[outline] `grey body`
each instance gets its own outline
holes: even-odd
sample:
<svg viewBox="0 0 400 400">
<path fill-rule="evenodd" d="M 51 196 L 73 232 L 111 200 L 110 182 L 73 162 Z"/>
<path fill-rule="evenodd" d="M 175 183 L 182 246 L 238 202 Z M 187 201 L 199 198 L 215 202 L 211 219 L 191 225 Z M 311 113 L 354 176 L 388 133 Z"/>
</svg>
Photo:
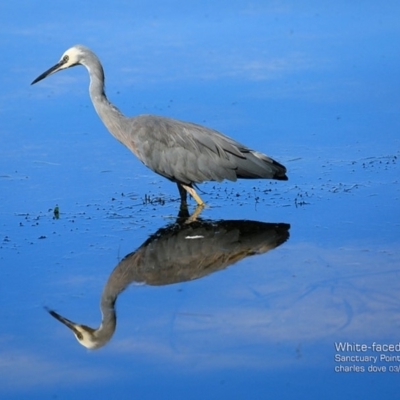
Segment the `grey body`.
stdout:
<svg viewBox="0 0 400 400">
<path fill-rule="evenodd" d="M 52 310 L 48 310 L 52 316 L 72 330 L 80 344 L 91 349 L 96 349 L 107 344 L 115 332 L 117 321 L 115 306 L 118 296 L 132 283 L 160 286 L 195 280 L 221 270 L 249 256 L 264 253 L 277 247 L 286 241 L 289 237 L 289 225 L 281 223 L 276 224 L 253 221 L 197 221 L 190 224 L 172 224 L 159 230 L 149 238 L 134 252 L 127 255 L 114 269 L 108 279 L 101 296 L 100 308 L 102 315 L 101 325 L 96 329 L 80 324 L 75 323 Z"/>
<path fill-rule="evenodd" d="M 145 165 L 155 172 L 178 184 L 183 202 L 186 202 L 186 193 L 182 188 L 192 195 L 200 206 L 203 202 L 193 189 L 193 185 L 208 181 L 221 181 L 225 179 L 235 181 L 239 178 L 253 179 L 259 178 L 287 180 L 285 167 L 264 154 L 250 149 L 238 142 L 214 130 L 195 124 L 158 116 L 148 115 L 142 115 L 128 119 L 113 105 L 108 100 L 104 91 L 104 74 L 102 66 L 96 55 L 89 49 L 78 44 L 66 51 L 59 62 L 32 82 L 33 84 L 60 70 L 80 64 L 86 67 L 90 76 L 90 96 L 97 113 L 113 136 L 132 151 Z"/>
</svg>

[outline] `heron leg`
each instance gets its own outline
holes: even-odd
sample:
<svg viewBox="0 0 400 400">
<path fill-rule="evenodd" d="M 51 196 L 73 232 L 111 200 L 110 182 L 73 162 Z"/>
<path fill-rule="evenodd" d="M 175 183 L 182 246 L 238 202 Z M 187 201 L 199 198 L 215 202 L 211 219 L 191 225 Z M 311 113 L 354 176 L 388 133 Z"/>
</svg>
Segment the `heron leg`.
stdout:
<svg viewBox="0 0 400 400">
<path fill-rule="evenodd" d="M 199 216 L 201 212 L 204 208 L 205 204 L 197 194 L 195 190 L 189 186 L 177 183 L 178 187 L 181 198 L 180 210 L 178 216 L 178 220 L 182 223 L 190 223 L 196 221 L 197 217 Z M 187 203 L 187 193 L 189 193 L 196 201 L 198 205 L 196 209 L 193 214 L 189 216 L 188 208 Z"/>
<path fill-rule="evenodd" d="M 182 200 L 182 190 L 180 187 L 180 186 L 184 189 L 183 191 L 185 191 L 189 193 L 195 200 L 199 206 L 204 206 L 205 204 L 192 187 L 185 185 L 181 183 L 182 184 L 178 184 L 179 189 L 181 194 L 181 202 Z M 186 202 L 186 192 L 184 197 L 185 199 Z"/>
<path fill-rule="evenodd" d="M 187 191 L 180 185 L 182 184 L 177 183 L 177 184 L 181 199 L 181 208 L 186 206 L 187 208 Z"/>
<path fill-rule="evenodd" d="M 203 210 L 204 208 L 204 202 L 202 205 L 198 205 L 193 213 L 185 220 L 185 224 L 188 224 L 193 222 L 196 221 L 199 216 Z"/>
</svg>

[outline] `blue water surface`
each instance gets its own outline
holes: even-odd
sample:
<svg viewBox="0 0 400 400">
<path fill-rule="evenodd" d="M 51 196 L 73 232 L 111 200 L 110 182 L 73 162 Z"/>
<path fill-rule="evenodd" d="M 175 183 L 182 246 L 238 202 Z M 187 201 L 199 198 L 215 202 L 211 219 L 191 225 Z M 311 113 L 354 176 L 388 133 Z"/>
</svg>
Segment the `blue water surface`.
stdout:
<svg viewBox="0 0 400 400">
<path fill-rule="evenodd" d="M 0 45 L 3 57 L 0 66 L 0 264 L 1 268 L 0 397 L 10 399 L 130 398 L 151 399 L 285 399 L 394 398 L 399 388 L 400 350 L 375 350 L 374 344 L 399 345 L 400 312 L 399 193 L 399 72 L 400 6 L 397 2 L 355 2 L 233 1 L 228 2 L 134 1 L 111 2 L 4 2 L 0 6 Z M 32 80 L 57 62 L 67 48 L 79 43 L 88 46 L 101 58 L 105 70 L 108 96 L 126 115 L 152 113 L 210 126 L 278 160 L 288 168 L 289 182 L 247 181 L 202 184 L 200 193 L 208 206 L 200 216 L 214 237 L 214 261 L 204 273 L 191 271 L 204 265 L 205 250 L 191 250 L 185 265 L 185 248 L 170 239 L 169 256 L 148 266 L 147 275 L 160 281 L 126 279 L 116 301 L 117 321 L 114 335 L 96 351 L 81 346 L 68 328 L 49 315 L 47 308 L 74 322 L 97 329 L 101 322 L 100 301 L 109 281 L 126 256 L 146 250 L 150 258 L 163 254 L 155 249 L 175 222 L 179 207 L 177 187 L 146 168 L 107 132 L 90 103 L 87 71 L 81 67 L 63 71 L 30 87 Z M 260 246 L 256 237 L 223 230 L 227 220 L 290 224 L 289 237 Z M 180 280 L 162 283 L 156 267 L 182 265 Z M 367 351 L 337 351 L 335 343 L 368 345 Z M 356 361 L 355 356 L 378 357 L 376 361 Z M 228 245 L 247 246 L 236 254 Z M 336 362 L 335 355 L 354 357 Z"/>
</svg>

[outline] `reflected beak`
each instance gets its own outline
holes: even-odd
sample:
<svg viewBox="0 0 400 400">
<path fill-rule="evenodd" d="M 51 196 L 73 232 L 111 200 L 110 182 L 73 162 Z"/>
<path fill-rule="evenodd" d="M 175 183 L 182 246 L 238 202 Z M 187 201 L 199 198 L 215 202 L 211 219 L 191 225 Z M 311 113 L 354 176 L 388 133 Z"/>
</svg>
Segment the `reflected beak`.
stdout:
<svg viewBox="0 0 400 400">
<path fill-rule="evenodd" d="M 31 84 L 32 85 L 42 80 L 48 76 L 60 70 L 62 66 L 67 62 L 63 60 L 60 60 L 57 64 L 52 67 L 36 78 Z"/>
<path fill-rule="evenodd" d="M 73 331 L 75 334 L 79 334 L 80 333 L 78 329 L 76 327 L 77 324 L 74 323 L 66 318 L 63 317 L 54 311 L 52 310 L 48 310 L 47 308 L 47 310 L 49 313 L 51 315 L 56 319 Z"/>
</svg>

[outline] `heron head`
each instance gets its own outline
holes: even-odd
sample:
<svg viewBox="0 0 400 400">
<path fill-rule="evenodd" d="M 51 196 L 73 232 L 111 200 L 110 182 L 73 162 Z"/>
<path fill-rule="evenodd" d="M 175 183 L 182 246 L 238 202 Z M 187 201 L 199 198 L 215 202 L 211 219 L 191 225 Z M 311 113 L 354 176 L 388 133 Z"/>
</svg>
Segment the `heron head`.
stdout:
<svg viewBox="0 0 400 400">
<path fill-rule="evenodd" d="M 82 64 L 85 56 L 91 50 L 85 48 L 85 46 L 77 45 L 72 47 L 66 51 L 64 53 L 61 57 L 58 63 L 53 66 L 38 77 L 31 83 L 32 85 L 42 80 L 48 76 L 57 72 L 61 70 L 69 68 L 79 64 Z"/>
<path fill-rule="evenodd" d="M 111 331 L 111 335 L 109 338 L 106 334 L 103 338 L 101 335 L 102 325 L 98 329 L 94 329 L 85 325 L 75 323 L 52 310 L 46 308 L 50 315 L 60 322 L 72 331 L 75 337 L 80 344 L 88 349 L 94 350 L 99 348 L 105 345 L 109 341 L 111 336 L 115 329 Z"/>
</svg>

